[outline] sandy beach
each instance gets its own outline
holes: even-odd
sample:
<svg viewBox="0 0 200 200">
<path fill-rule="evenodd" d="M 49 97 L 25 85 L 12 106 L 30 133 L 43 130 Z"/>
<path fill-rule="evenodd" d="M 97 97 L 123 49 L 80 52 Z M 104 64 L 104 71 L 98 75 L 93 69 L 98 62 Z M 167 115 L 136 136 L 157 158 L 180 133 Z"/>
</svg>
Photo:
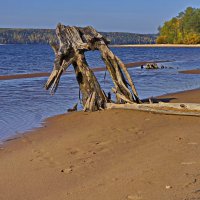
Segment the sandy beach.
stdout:
<svg viewBox="0 0 200 200">
<path fill-rule="evenodd" d="M 27 134 L 22 135 L 17 139 L 7 141 L 0 149 L 0 199 L 3 200 L 56 200 L 120 200 L 127 199 L 134 200 L 145 199 L 163 200 L 198 199 L 200 196 L 200 177 L 199 173 L 200 161 L 200 117 L 195 117 L 164 115 L 127 110 L 108 110 L 104 111 L 89 113 L 80 112 L 67 114 L 56 116 L 47 120 L 43 128 L 37 129 Z M 200 102 L 200 90 L 189 91 L 162 96 L 157 99 L 167 102 Z"/>
<path fill-rule="evenodd" d="M 1 1 L 0 12 L 0 150 L 0 200 L 200 200 L 200 0 L 186 1 L 160 1 L 156 0 L 148 1 L 82 1 L 78 0 L 66 1 L 44 1 L 38 0 L 23 2 L 12 0 Z"/>
</svg>

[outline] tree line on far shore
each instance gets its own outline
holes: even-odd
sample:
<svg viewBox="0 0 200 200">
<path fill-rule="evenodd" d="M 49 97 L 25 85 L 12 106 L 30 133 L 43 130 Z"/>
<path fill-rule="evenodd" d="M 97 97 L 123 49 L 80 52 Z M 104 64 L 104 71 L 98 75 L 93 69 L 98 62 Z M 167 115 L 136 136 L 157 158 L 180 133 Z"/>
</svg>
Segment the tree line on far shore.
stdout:
<svg viewBox="0 0 200 200">
<path fill-rule="evenodd" d="M 168 21 L 166 21 L 162 27 L 159 27 L 159 34 L 138 34 L 134 33 L 114 32 L 101 32 L 101 34 L 108 38 L 111 42 L 111 44 L 156 44 L 154 43 L 161 44 L 200 44 L 200 9 L 196 8 L 188 7 L 184 12 L 180 12 L 177 17 L 175 17 Z M 0 28 L 0 44 L 48 44 L 50 41 L 57 42 L 56 40 L 55 29 L 18 29 Z"/>
<path fill-rule="evenodd" d="M 12 29 L 0 28 L 0 44 L 47 44 L 51 41 L 56 42 L 56 38 L 55 31 L 54 29 Z M 111 44 L 154 44 L 156 40 L 157 35 L 155 34 L 137 34 L 133 33 L 113 32 L 101 32 L 101 34 L 107 37 L 111 42 Z"/>
<path fill-rule="evenodd" d="M 200 44 L 200 9 L 196 8 L 188 7 L 184 12 L 180 12 L 177 17 L 175 17 L 168 21 L 166 21 L 162 27 L 159 27 L 159 35 L 156 41 L 156 43 L 161 44 Z"/>
</svg>

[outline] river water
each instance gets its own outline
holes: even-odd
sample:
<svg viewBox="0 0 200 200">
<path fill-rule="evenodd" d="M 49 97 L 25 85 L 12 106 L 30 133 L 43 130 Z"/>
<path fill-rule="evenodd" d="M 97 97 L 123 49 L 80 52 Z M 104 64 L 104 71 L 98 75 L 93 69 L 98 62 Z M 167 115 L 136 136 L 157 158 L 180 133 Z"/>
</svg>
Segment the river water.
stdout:
<svg viewBox="0 0 200 200">
<path fill-rule="evenodd" d="M 0 80 L 0 141 L 15 136 L 20 133 L 31 130 L 42 125 L 43 120 L 49 117 L 60 114 L 65 113 L 67 109 L 79 101 L 79 90 L 74 73 L 62 76 L 60 84 L 55 95 L 51 96 L 48 91 L 44 91 L 43 87 L 48 77 L 24 79 L 8 80 Z M 169 93 L 197 88 L 200 88 L 200 75 L 181 74 L 177 72 L 181 70 L 200 69 L 200 48 L 142 48 L 112 48 L 112 51 L 126 63 L 139 61 L 160 60 L 170 60 L 170 62 L 159 64 L 167 67 L 167 69 L 151 70 L 140 69 L 140 67 L 128 69 L 132 77 L 139 94 L 139 98 L 144 98 Z M 0 75 L 5 75 L 42 72 L 51 72 L 54 58 L 54 53 L 48 45 L 0 45 Z M 98 51 L 93 52 L 87 52 L 86 55 L 88 62 L 91 67 L 97 67 L 104 66 Z M 110 91 L 112 84 L 108 72 L 104 80 L 105 72 L 95 72 L 96 75 L 102 87 L 106 92 Z M 74 70 L 71 66 L 68 70 Z"/>
</svg>

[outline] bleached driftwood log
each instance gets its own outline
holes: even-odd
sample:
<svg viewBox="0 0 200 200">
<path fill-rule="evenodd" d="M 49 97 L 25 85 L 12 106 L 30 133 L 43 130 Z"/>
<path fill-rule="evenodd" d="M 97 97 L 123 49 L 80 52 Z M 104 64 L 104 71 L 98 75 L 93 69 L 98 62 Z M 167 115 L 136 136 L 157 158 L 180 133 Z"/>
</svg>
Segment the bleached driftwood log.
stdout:
<svg viewBox="0 0 200 200">
<path fill-rule="evenodd" d="M 108 47 L 109 41 L 95 30 L 91 27 L 87 27 L 83 28 L 66 26 L 58 23 L 56 30 L 57 37 L 60 45 L 52 44 L 51 45 L 55 53 L 55 57 L 53 70 L 45 86 L 47 90 L 51 88 L 52 95 L 56 90 L 58 86 L 60 78 L 63 72 L 72 64 L 74 68 L 76 76 L 82 95 L 82 101 L 85 111 L 89 110 L 90 111 L 100 110 L 106 108 L 106 104 L 110 101 L 101 87 L 92 70 L 88 66 L 84 53 L 85 51 L 96 50 L 100 50 L 102 55 L 102 59 L 105 61 L 107 69 L 111 76 L 115 86 L 116 95 L 119 103 L 124 103 L 128 102 L 135 103 L 141 103 L 132 80 L 125 66 L 121 60 L 116 56 L 112 52 Z M 118 98 L 120 94 L 123 98 Z"/>
<path fill-rule="evenodd" d="M 107 109 L 126 109 L 144 111 L 156 113 L 167 114 L 179 115 L 194 116 L 200 116 L 200 104 L 192 103 L 168 103 L 158 102 L 160 103 L 146 104 L 131 104 L 129 103 L 123 104 L 106 103 Z"/>
</svg>

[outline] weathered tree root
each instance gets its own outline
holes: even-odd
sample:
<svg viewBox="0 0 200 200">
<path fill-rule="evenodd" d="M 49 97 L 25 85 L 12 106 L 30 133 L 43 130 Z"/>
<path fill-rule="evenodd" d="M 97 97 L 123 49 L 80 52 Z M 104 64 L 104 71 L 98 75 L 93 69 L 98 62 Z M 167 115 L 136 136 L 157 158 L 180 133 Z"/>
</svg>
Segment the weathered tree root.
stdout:
<svg viewBox="0 0 200 200">
<path fill-rule="evenodd" d="M 134 85 L 132 80 L 125 66 L 121 60 L 116 56 L 112 52 L 108 47 L 109 41 L 95 30 L 91 27 L 82 28 L 66 26 L 58 24 L 56 29 L 56 33 L 59 41 L 59 45 L 55 44 L 51 44 L 55 54 L 55 57 L 53 70 L 45 86 L 47 90 L 51 88 L 52 95 L 56 90 L 59 84 L 59 81 L 62 74 L 71 64 L 73 65 L 78 83 L 82 94 L 82 102 L 84 107 L 84 111 L 94 111 L 104 109 L 106 108 L 106 103 L 110 102 L 110 100 L 102 89 L 99 83 L 91 69 L 89 67 L 85 58 L 84 52 L 92 50 L 100 50 L 104 61 L 114 83 L 115 88 L 113 90 L 119 103 L 141 103 Z"/>
<path fill-rule="evenodd" d="M 106 108 L 110 109 L 114 108 L 131 109 L 166 114 L 185 115 L 200 116 L 200 104 L 188 104 L 163 103 L 155 104 L 151 102 L 148 104 L 138 104 L 141 103 L 135 87 L 130 75 L 127 70 L 124 64 L 108 47 L 109 41 L 95 30 L 91 27 L 82 28 L 66 26 L 58 24 L 56 30 L 57 38 L 58 36 L 59 45 L 55 44 L 51 44 L 55 54 L 55 57 L 53 70 L 45 86 L 47 90 L 51 88 L 51 93 L 54 94 L 59 84 L 62 73 L 72 64 L 73 65 L 79 87 L 82 94 L 82 102 L 84 107 L 84 111 L 92 111 L 101 110 Z M 113 92 L 116 96 L 117 102 L 118 104 L 113 103 L 110 97 L 111 95 L 107 97 L 105 93 L 102 89 L 92 70 L 89 67 L 85 58 L 84 51 L 99 50 L 101 53 L 102 58 L 105 63 L 114 84 Z M 69 111 L 74 111 L 77 109 L 77 105 L 72 109 Z"/>
</svg>

